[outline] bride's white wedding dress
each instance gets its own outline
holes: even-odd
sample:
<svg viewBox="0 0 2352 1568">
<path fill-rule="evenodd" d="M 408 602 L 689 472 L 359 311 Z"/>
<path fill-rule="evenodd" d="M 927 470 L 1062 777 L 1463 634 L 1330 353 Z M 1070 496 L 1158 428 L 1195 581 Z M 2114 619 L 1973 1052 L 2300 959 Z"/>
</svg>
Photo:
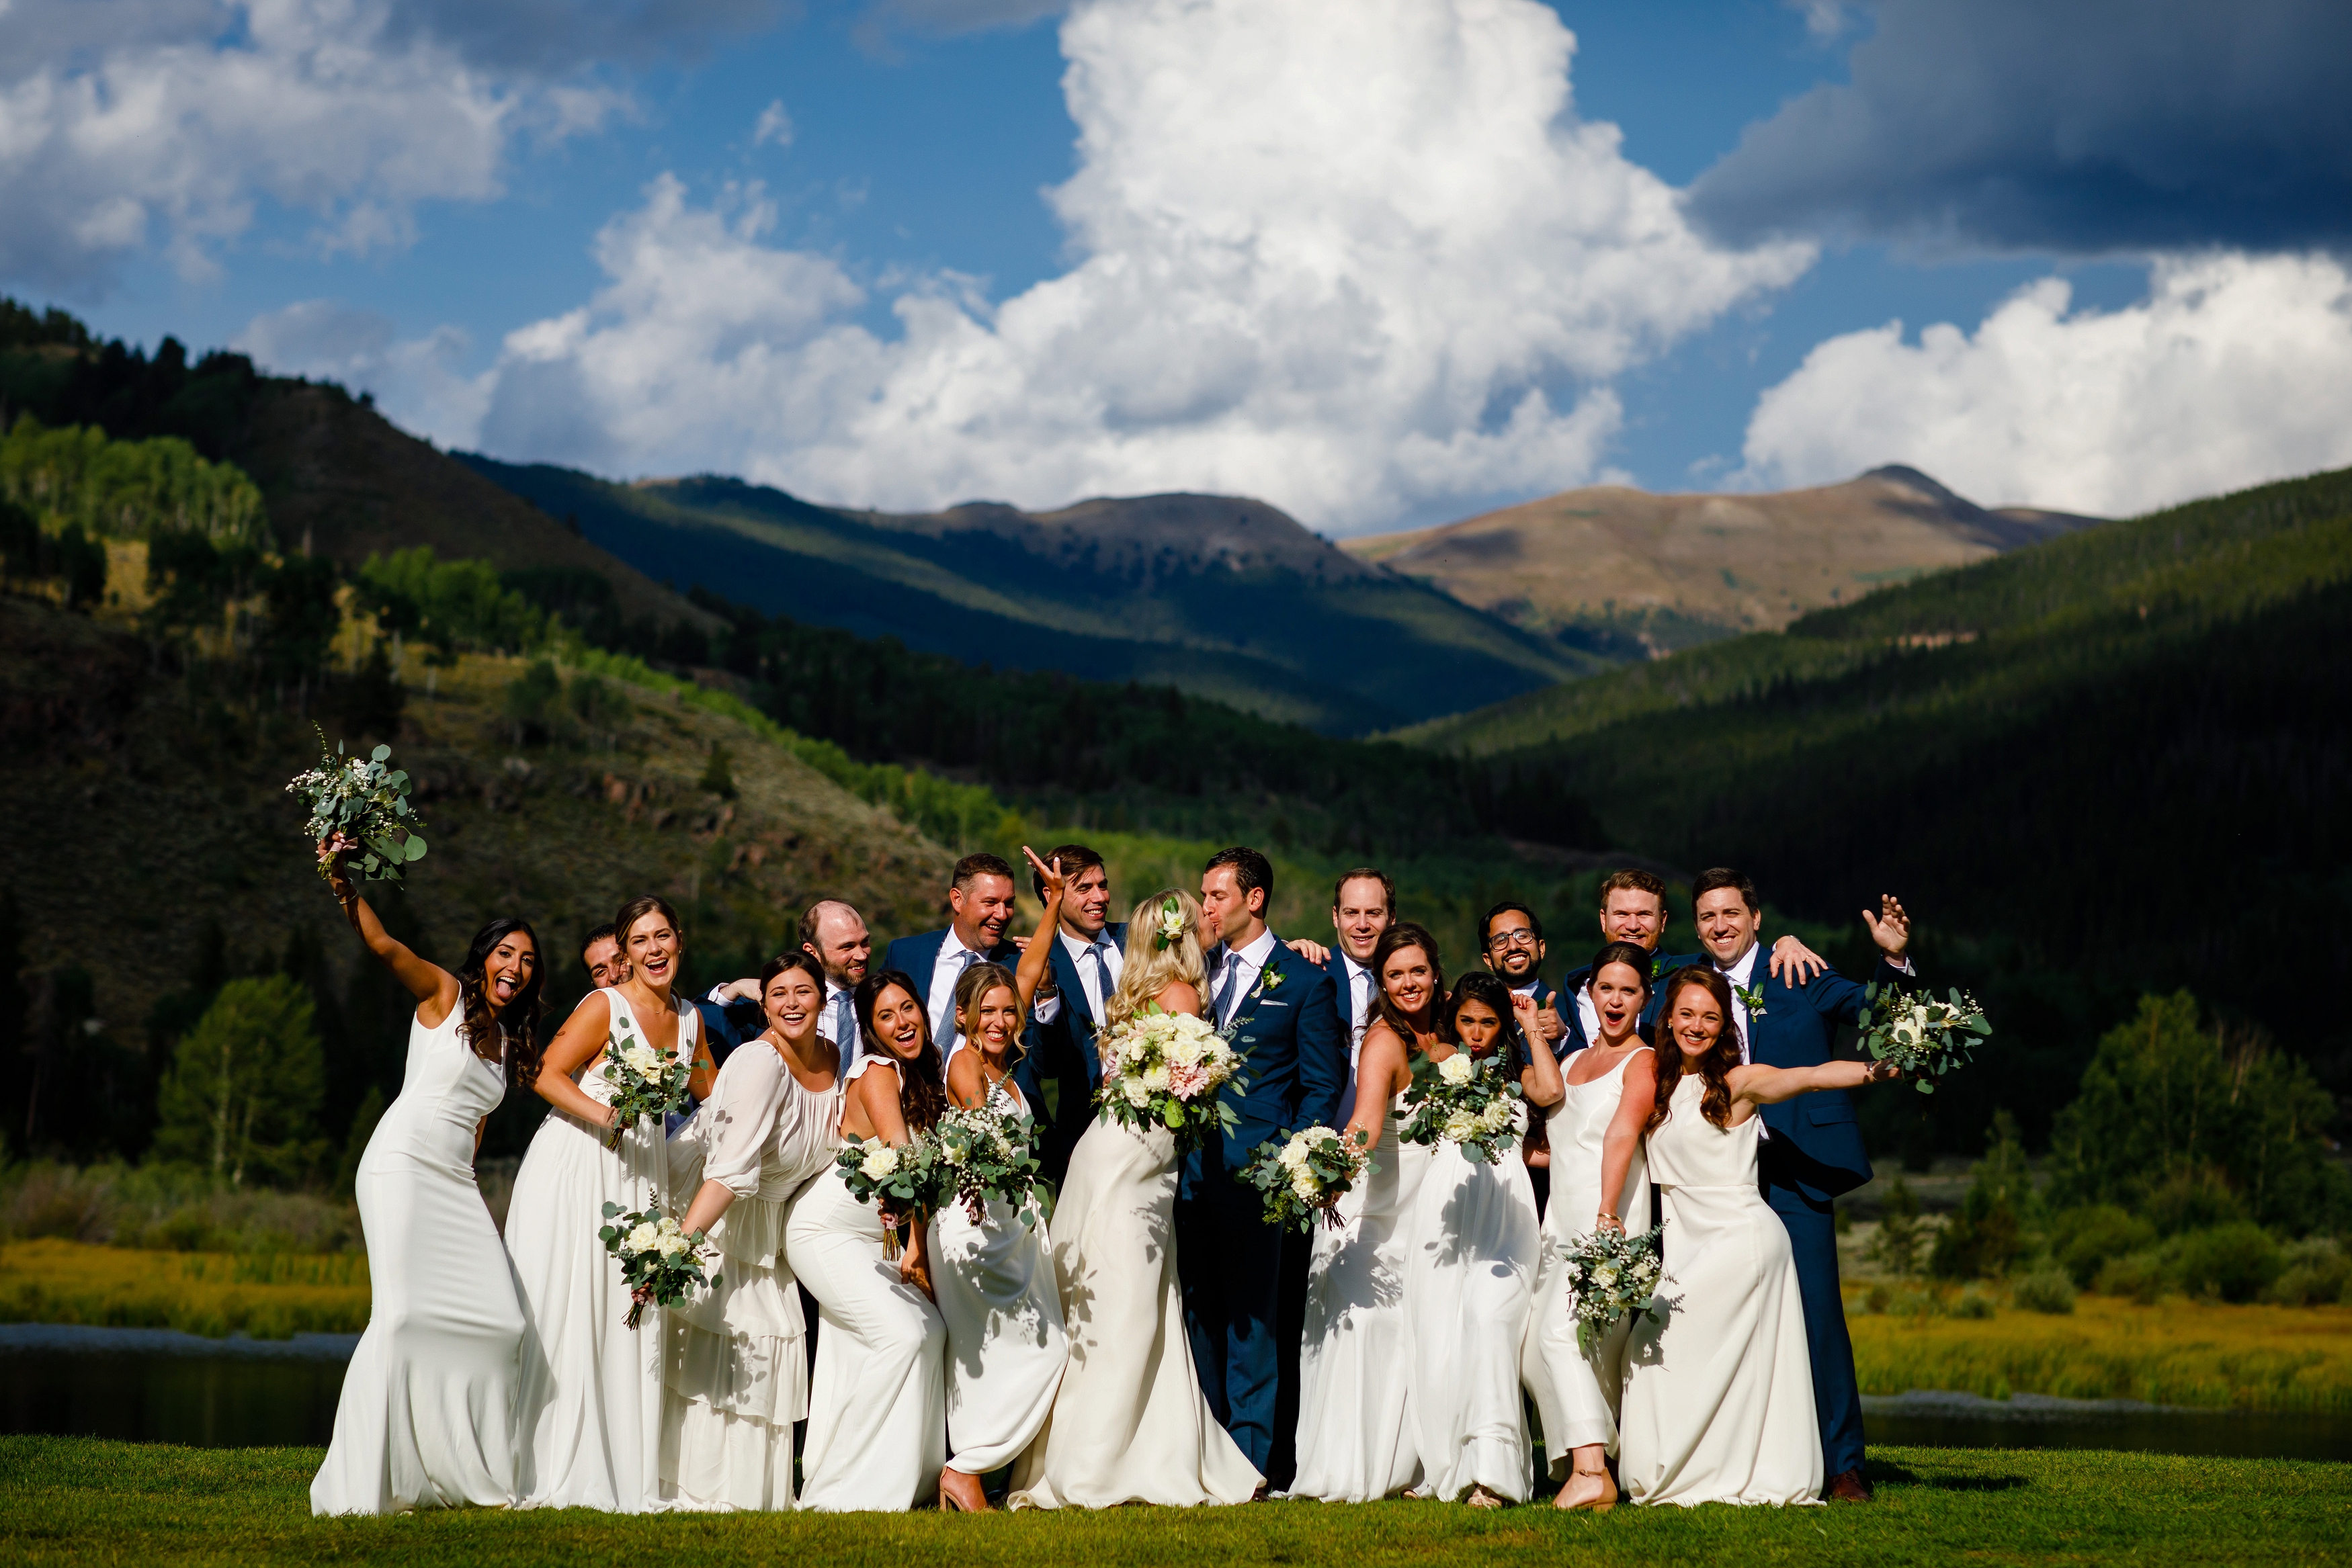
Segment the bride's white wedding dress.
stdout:
<svg viewBox="0 0 2352 1568">
<path fill-rule="evenodd" d="M 1629 1053 L 1614 1069 L 1584 1084 L 1567 1083 L 1562 1102 L 1551 1108 L 1547 1124 L 1551 1154 L 1549 1202 L 1545 1213 L 1533 1310 L 1523 1349 L 1525 1380 L 1536 1401 L 1551 1480 L 1563 1482 L 1575 1448 L 1600 1443 L 1613 1456 L 1620 1445 L 1617 1421 L 1631 1316 L 1600 1337 L 1590 1355 L 1580 1350 L 1569 1270 L 1559 1256 L 1560 1248 L 1591 1233 L 1601 1202 L 1602 1144 L 1621 1103 L 1625 1068 L 1645 1047 Z M 1622 1189 L 1618 1211 L 1631 1233 L 1648 1229 L 1651 1197 L 1644 1155 L 1637 1144 Z"/>
<path fill-rule="evenodd" d="M 310 1490 L 314 1514 L 395 1513 L 423 1507 L 511 1503 L 515 1494 L 514 1408 L 523 1316 L 508 1259 L 475 1181 L 476 1127 L 505 1094 L 501 1068 L 477 1056 L 465 1041 L 462 1009 L 453 1009 L 441 1026 L 429 1030 L 414 1018 L 403 1087 L 369 1139 L 357 1172 L 356 1191 L 373 1292 L 370 1320 L 345 1374 L 329 1452 Z"/>
<path fill-rule="evenodd" d="M 1403 1228 L 1432 1154 L 1424 1145 L 1399 1144 L 1392 1113 L 1370 1155 L 1375 1168 L 1339 1201 L 1337 1211 L 1344 1222 L 1336 1229 L 1318 1220 L 1313 1234 L 1300 1360 L 1300 1411 L 1297 1431 L 1297 1467 L 1290 1495 L 1330 1501 L 1370 1501 L 1403 1493 L 1423 1479 L 1412 1399 L 1411 1347 L 1403 1301 L 1408 1244 Z"/>
<path fill-rule="evenodd" d="M 518 1485 L 526 1507 L 585 1507 L 607 1511 L 637 1512 L 662 1509 L 658 1471 L 664 1354 L 663 1308 L 649 1306 L 634 1332 L 623 1325 L 631 1302 L 618 1266 L 598 1238 L 607 1200 L 627 1212 L 677 1209 L 664 1127 L 644 1118 L 625 1132 L 617 1151 L 604 1146 L 608 1132 L 551 1108 L 521 1163 L 509 1205 L 506 1239 L 528 1317 L 517 1417 L 522 1443 Z M 680 1006 L 675 1048 L 690 1061 L 698 1040 L 699 1015 L 691 1005 Z M 583 1068 L 580 1088 L 601 1104 L 611 1103 L 600 1053 Z M 614 1039 L 624 1027 L 646 1039 L 623 994 L 606 988 Z"/>
<path fill-rule="evenodd" d="M 1053 1222 L 1052 1255 L 1071 1354 L 1045 1427 L 1015 1465 L 1010 1506 L 1107 1508 L 1135 1501 L 1185 1506 L 1248 1502 L 1263 1479 L 1213 1416 L 1198 1383 L 1184 1321 L 1175 1251 L 1172 1209 L 1178 1177 L 1174 1139 L 1165 1129 L 1137 1130 L 1098 1116 L 1076 1145 Z"/>
<path fill-rule="evenodd" d="M 1632 1331 L 1622 1419 L 1621 1476 L 1627 1495 L 1640 1503 L 1795 1504 L 1817 1502 L 1825 1479 L 1801 1296 L 1787 1231 L 1758 1191 L 1759 1115 L 1725 1131 L 1706 1121 L 1701 1112 L 1702 1081 L 1693 1074 L 1675 1086 L 1667 1120 L 1648 1139 L 1649 1169 L 1664 1197 L 1665 1274 L 1658 1292 L 1671 1306 L 1664 1326 L 1644 1318 Z"/>
</svg>

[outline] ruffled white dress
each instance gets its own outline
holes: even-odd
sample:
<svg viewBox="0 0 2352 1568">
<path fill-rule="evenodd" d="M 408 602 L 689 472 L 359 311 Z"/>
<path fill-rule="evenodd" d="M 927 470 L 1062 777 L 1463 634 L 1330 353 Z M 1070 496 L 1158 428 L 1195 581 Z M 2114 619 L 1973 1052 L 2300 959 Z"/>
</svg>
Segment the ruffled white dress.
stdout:
<svg viewBox="0 0 2352 1568">
<path fill-rule="evenodd" d="M 1010 1506 L 1108 1508 L 1136 1501 L 1183 1507 L 1250 1501 L 1263 1479 L 1212 1414 L 1198 1382 L 1183 1316 L 1172 1220 L 1179 1168 L 1172 1134 L 1160 1128 L 1137 1130 L 1098 1116 L 1076 1145 L 1053 1223 L 1052 1252 L 1071 1354 L 1045 1427 L 1015 1464 Z"/>
<path fill-rule="evenodd" d="M 659 1466 L 665 1498 L 686 1509 L 771 1511 L 793 1506 L 793 1424 L 807 1414 L 807 1362 L 803 1310 L 784 1244 L 788 1200 L 831 1167 L 840 1141 L 841 1083 L 815 1092 L 799 1082 L 772 1045 L 755 1040 L 730 1054 L 697 1118 L 703 1129 L 701 1179 L 725 1185 L 734 1198 L 710 1232 L 719 1282 L 666 1314 L 666 1385 Z"/>
<path fill-rule="evenodd" d="M 801 1508 L 831 1511 L 905 1511 L 932 1497 L 947 1455 L 943 1359 L 948 1332 L 939 1311 L 919 1288 L 901 1280 L 898 1260 L 885 1260 L 879 1210 L 852 1196 L 844 1181 L 827 1172 L 808 1183 L 791 1205 L 784 1245 L 794 1274 L 820 1305 L 820 1328 L 802 1465 Z M 897 1071 L 887 1058 L 865 1055 L 848 1071 L 845 1084 L 872 1071 Z"/>
<path fill-rule="evenodd" d="M 1624 1373 L 1624 1351 L 1632 1326 L 1630 1315 L 1600 1338 L 1590 1356 L 1580 1350 L 1569 1270 L 1559 1258 L 1560 1248 L 1590 1234 L 1600 1207 L 1603 1141 L 1620 1106 L 1625 1066 L 1647 1046 L 1629 1052 L 1615 1069 L 1585 1084 L 1567 1084 L 1564 1098 L 1548 1113 L 1551 1194 L 1545 1214 L 1534 1303 L 1524 1346 L 1524 1379 L 1537 1404 L 1550 1479 L 1564 1483 L 1574 1448 L 1601 1443 L 1612 1457 L 1618 1452 L 1618 1415 Z M 1651 1200 L 1645 1157 L 1637 1143 L 1622 1191 L 1618 1211 L 1632 1234 L 1648 1229 Z"/>
<path fill-rule="evenodd" d="M 515 1495 L 514 1404 L 524 1320 L 510 1266 L 476 1183 L 473 1166 L 478 1124 L 504 1097 L 502 1069 L 477 1056 L 466 1042 L 462 1009 L 454 1009 L 441 1026 L 429 1030 L 414 1019 L 403 1086 L 371 1135 L 358 1169 L 356 1190 L 373 1291 L 370 1320 L 345 1374 L 329 1451 L 310 1489 L 314 1514 L 377 1514 L 465 1504 L 509 1505 Z"/>
<path fill-rule="evenodd" d="M 945 1372 L 950 1468 L 979 1477 L 1008 1465 L 1026 1448 L 1046 1422 L 1068 1358 L 1068 1346 L 1045 1219 L 1038 1214 L 1025 1226 L 1013 1206 L 993 1199 L 985 1206 L 983 1222 L 975 1224 L 961 1205 L 953 1205 L 929 1220 L 932 1281 L 949 1339 Z M 1008 1082 L 991 1092 L 991 1105 L 1030 1114 L 1017 1087 Z"/>
<path fill-rule="evenodd" d="M 658 1472 L 664 1362 L 663 1309 L 648 1306 L 635 1332 L 623 1326 L 631 1302 L 617 1263 L 599 1239 L 607 1200 L 628 1211 L 681 1212 L 662 1124 L 646 1118 L 625 1130 L 617 1150 L 605 1148 L 607 1131 L 551 1109 L 525 1154 L 510 1201 L 505 1237 L 529 1318 L 517 1419 L 522 1445 L 517 1482 L 526 1507 L 579 1507 L 633 1513 L 665 1508 Z M 646 1038 L 625 996 L 606 988 L 612 1020 L 607 1042 Z M 674 1049 L 690 1061 L 699 1039 L 699 1015 L 692 1006 L 680 1006 Z M 599 1103 L 611 1103 L 601 1052 L 582 1070 L 580 1088 Z"/>
<path fill-rule="evenodd" d="M 1392 1113 L 1371 1153 L 1375 1169 L 1340 1199 L 1336 1210 L 1345 1222 L 1337 1229 L 1318 1221 L 1312 1237 L 1300 1368 L 1300 1411 L 1297 1431 L 1297 1466 L 1290 1494 L 1329 1501 L 1367 1502 L 1403 1493 L 1423 1480 L 1412 1398 L 1411 1346 L 1404 1305 L 1407 1241 L 1403 1228 L 1432 1156 L 1427 1146 L 1400 1144 Z"/>
<path fill-rule="evenodd" d="M 1648 1139 L 1649 1169 L 1664 1197 L 1665 1272 L 1660 1290 L 1671 1311 L 1664 1326 L 1644 1318 L 1632 1331 L 1622 1421 L 1621 1482 L 1633 1501 L 1643 1503 L 1801 1504 L 1817 1502 L 1825 1478 L 1801 1294 L 1787 1231 L 1758 1191 L 1759 1116 L 1725 1130 L 1704 1120 L 1701 1080 L 1691 1075 L 1675 1086 L 1667 1120 Z"/>
<path fill-rule="evenodd" d="M 1424 1478 L 1414 1495 L 1457 1500 L 1479 1484 L 1510 1501 L 1525 1501 L 1530 1491 L 1531 1443 L 1521 1390 L 1521 1348 L 1532 1302 L 1540 1232 L 1532 1187 L 1516 1139 L 1495 1166 L 1466 1156 L 1453 1144 L 1433 1146 L 1407 1223 L 1405 1291 L 1417 1446 Z"/>
</svg>

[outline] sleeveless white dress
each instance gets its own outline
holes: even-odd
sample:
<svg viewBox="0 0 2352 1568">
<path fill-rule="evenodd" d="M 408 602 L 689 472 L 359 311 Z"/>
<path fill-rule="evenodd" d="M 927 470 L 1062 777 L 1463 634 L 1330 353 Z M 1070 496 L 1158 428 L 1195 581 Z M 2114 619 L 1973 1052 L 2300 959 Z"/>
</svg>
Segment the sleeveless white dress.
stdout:
<svg viewBox="0 0 2352 1568">
<path fill-rule="evenodd" d="M 460 1006 L 434 1030 L 414 1019 L 402 1089 L 372 1134 L 358 1168 L 356 1191 L 373 1292 L 369 1323 L 346 1370 L 329 1451 L 310 1489 L 313 1514 L 377 1514 L 465 1504 L 508 1505 L 515 1500 L 514 1405 L 524 1321 L 510 1267 L 473 1173 L 477 1126 L 504 1095 L 503 1071 L 468 1049 Z"/>
<path fill-rule="evenodd" d="M 1633 1323 L 1630 1314 L 1599 1340 L 1590 1356 L 1580 1351 L 1570 1276 L 1559 1250 L 1591 1232 L 1601 1202 L 1602 1143 L 1621 1104 L 1625 1067 L 1647 1047 L 1641 1047 L 1590 1083 L 1566 1085 L 1565 1096 L 1548 1114 L 1551 1194 L 1545 1214 L 1534 1303 L 1523 1349 L 1525 1382 L 1536 1400 L 1550 1479 L 1564 1483 L 1574 1448 L 1601 1443 L 1612 1457 L 1619 1451 L 1617 1416 L 1622 1385 L 1624 1350 Z M 1644 1155 L 1637 1143 L 1622 1190 L 1618 1210 L 1631 1234 L 1648 1229 L 1651 1198 Z"/>
<path fill-rule="evenodd" d="M 664 1350 L 663 1309 L 648 1306 L 636 1331 L 623 1326 L 631 1302 L 617 1263 L 598 1238 L 607 1200 L 626 1211 L 683 1211 L 673 1186 L 663 1126 L 647 1118 L 626 1129 L 617 1150 L 605 1148 L 606 1131 L 551 1108 L 525 1154 L 510 1199 L 506 1236 L 529 1319 L 517 1418 L 522 1444 L 517 1483 L 526 1507 L 578 1507 L 632 1513 L 664 1508 L 658 1474 Z M 611 1017 L 609 1040 L 646 1037 L 624 995 L 605 988 Z M 698 1040 L 699 1013 L 681 1004 L 674 1049 L 690 1060 Z M 583 1068 L 579 1087 L 599 1103 L 610 1103 L 601 1052 Z"/>
<path fill-rule="evenodd" d="M 885 1260 L 879 1208 L 852 1197 L 844 1180 L 827 1171 L 808 1183 L 790 1205 L 784 1247 L 793 1272 L 820 1305 L 820 1325 L 802 1464 L 801 1508 L 827 1511 L 905 1511 L 933 1496 L 947 1455 L 943 1359 L 948 1332 L 939 1311 L 919 1288 L 900 1279 L 898 1260 Z M 887 1058 L 865 1055 L 848 1071 L 844 1084 L 877 1069 L 894 1071 Z"/>
<path fill-rule="evenodd" d="M 1178 1172 L 1173 1135 L 1160 1128 L 1139 1130 L 1097 1116 L 1075 1148 L 1053 1224 L 1052 1254 L 1071 1354 L 1045 1426 L 1015 1464 L 1009 1506 L 1109 1508 L 1134 1501 L 1188 1506 L 1249 1502 L 1263 1479 L 1212 1414 L 1198 1382 L 1184 1322 L 1172 1215 Z"/>
<path fill-rule="evenodd" d="M 991 1199 L 978 1225 L 961 1204 L 952 1204 L 929 1220 L 933 1283 L 949 1339 L 944 1380 L 950 1467 L 966 1475 L 982 1476 L 1012 1463 L 1034 1440 L 1050 1413 L 1068 1357 L 1068 1343 L 1052 1260 L 1047 1226 L 1041 1215 L 1026 1226 L 1012 1205 Z M 1008 1081 L 989 1093 L 990 1103 L 1031 1115 L 1017 1087 Z"/>
<path fill-rule="evenodd" d="M 793 1507 L 793 1425 L 807 1414 L 805 1321 L 784 1242 L 789 1199 L 831 1168 L 840 1140 L 841 1080 L 821 1092 L 803 1087 L 768 1041 L 755 1039 L 730 1053 L 696 1121 L 703 1125 L 700 1179 L 678 1190 L 682 1207 L 689 1208 L 702 1180 L 718 1181 L 735 1196 L 710 1232 L 719 1282 L 666 1314 L 665 1389 L 659 1466 L 664 1498 L 681 1509 L 771 1511 Z"/>
<path fill-rule="evenodd" d="M 1693 1074 L 1674 1090 L 1668 1120 L 1649 1136 L 1649 1172 L 1664 1197 L 1665 1274 L 1659 1293 L 1670 1302 L 1670 1320 L 1661 1327 L 1644 1318 L 1632 1333 L 1622 1419 L 1621 1483 L 1633 1502 L 1785 1504 L 1817 1502 L 1825 1477 L 1800 1291 L 1787 1231 L 1758 1191 L 1759 1115 L 1725 1131 L 1703 1119 L 1702 1082 Z"/>
<path fill-rule="evenodd" d="M 1531 1308 L 1540 1228 L 1519 1144 L 1514 1140 L 1496 1166 L 1466 1156 L 1451 1143 L 1433 1146 L 1406 1224 L 1405 1310 L 1410 1340 L 1416 1440 L 1424 1478 L 1413 1495 L 1454 1501 L 1480 1484 L 1508 1501 L 1526 1501 L 1530 1492 L 1531 1443 L 1522 1395 L 1521 1348 Z"/>
<path fill-rule="evenodd" d="M 1393 1110 L 1371 1152 L 1375 1169 L 1339 1200 L 1337 1210 L 1345 1222 L 1336 1229 L 1318 1220 L 1312 1238 L 1300 1361 L 1300 1410 L 1297 1430 L 1297 1468 L 1289 1493 L 1328 1501 L 1363 1502 L 1402 1494 L 1423 1480 L 1412 1396 L 1411 1348 L 1403 1301 L 1408 1244 L 1402 1228 L 1432 1155 L 1427 1146 L 1399 1144 Z"/>
</svg>

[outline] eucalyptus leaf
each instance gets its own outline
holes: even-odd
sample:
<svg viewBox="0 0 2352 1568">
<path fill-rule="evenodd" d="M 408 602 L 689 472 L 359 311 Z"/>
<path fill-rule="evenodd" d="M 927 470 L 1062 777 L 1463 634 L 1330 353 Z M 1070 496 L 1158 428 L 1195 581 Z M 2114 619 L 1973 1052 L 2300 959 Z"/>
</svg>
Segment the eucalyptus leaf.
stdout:
<svg viewBox="0 0 2352 1568">
<path fill-rule="evenodd" d="M 386 760 L 391 755 L 389 747 L 385 745 L 378 745 L 371 754 L 371 759 L 375 762 L 381 763 Z"/>
<path fill-rule="evenodd" d="M 404 852 L 405 860 L 412 862 L 423 859 L 427 852 L 426 842 L 422 837 L 412 834 L 406 841 Z"/>
</svg>

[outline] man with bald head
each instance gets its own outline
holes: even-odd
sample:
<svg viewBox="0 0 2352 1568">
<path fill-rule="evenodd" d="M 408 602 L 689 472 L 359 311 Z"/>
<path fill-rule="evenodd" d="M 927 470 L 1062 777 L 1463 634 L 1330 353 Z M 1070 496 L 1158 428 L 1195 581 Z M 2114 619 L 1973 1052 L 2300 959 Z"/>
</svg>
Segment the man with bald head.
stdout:
<svg viewBox="0 0 2352 1568">
<path fill-rule="evenodd" d="M 839 1070 L 845 1074 L 861 1049 L 852 998 L 856 987 L 866 976 L 871 956 L 871 937 L 866 924 L 853 904 L 829 897 L 811 904 L 800 917 L 795 934 L 799 947 L 819 960 L 826 977 L 826 997 L 820 1019 L 820 1033 L 839 1047 Z M 746 977 L 714 988 L 698 1006 L 716 1059 L 720 1061 L 738 1045 L 759 1036 L 767 1028 L 756 977 Z"/>
</svg>

